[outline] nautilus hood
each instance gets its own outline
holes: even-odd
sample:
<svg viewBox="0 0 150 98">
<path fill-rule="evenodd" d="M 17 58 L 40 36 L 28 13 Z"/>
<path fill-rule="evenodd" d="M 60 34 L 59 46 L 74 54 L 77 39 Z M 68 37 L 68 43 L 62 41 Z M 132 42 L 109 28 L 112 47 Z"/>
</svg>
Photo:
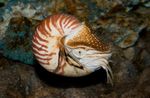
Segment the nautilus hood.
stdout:
<svg viewBox="0 0 150 98">
<path fill-rule="evenodd" d="M 93 34 L 87 26 L 83 23 L 71 33 L 66 36 L 65 35 L 64 44 L 69 46 L 73 48 L 73 47 L 77 47 L 84 46 L 95 49 L 95 50 L 103 52 L 107 52 L 110 51 L 110 46 L 106 44 L 105 44 Z"/>
</svg>

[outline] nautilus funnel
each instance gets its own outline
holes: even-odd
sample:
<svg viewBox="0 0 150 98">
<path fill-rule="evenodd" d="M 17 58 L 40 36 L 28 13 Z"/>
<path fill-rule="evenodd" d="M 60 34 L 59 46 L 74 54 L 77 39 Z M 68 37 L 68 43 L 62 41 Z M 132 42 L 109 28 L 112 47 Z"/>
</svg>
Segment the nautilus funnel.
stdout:
<svg viewBox="0 0 150 98">
<path fill-rule="evenodd" d="M 108 80 L 111 80 L 112 76 L 112 73 L 108 63 L 108 61 L 111 55 L 110 47 L 106 44 L 104 44 L 101 40 L 97 39 L 97 38 L 86 25 L 73 16 L 65 14 L 57 14 L 48 17 L 41 22 L 37 27 L 34 36 L 33 34 L 32 44 L 33 52 L 36 58 L 40 65 L 50 72 L 65 76 L 74 77 L 84 76 L 89 74 L 100 68 L 101 68 L 105 69 L 107 74 Z"/>
</svg>

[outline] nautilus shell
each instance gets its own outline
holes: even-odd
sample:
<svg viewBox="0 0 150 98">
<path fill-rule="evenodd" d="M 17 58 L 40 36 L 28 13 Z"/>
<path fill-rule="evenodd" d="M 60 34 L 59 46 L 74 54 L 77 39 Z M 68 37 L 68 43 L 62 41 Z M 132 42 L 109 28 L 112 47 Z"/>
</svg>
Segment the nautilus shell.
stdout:
<svg viewBox="0 0 150 98">
<path fill-rule="evenodd" d="M 48 17 L 41 22 L 37 27 L 35 33 L 33 36 L 32 44 L 33 52 L 36 58 L 40 65 L 50 72 L 61 75 L 65 76 L 74 77 L 84 76 L 89 74 L 99 69 L 100 68 L 102 68 L 106 70 L 108 80 L 111 80 L 112 73 L 108 63 L 108 59 L 110 58 L 111 54 L 110 47 L 97 38 L 84 23 L 82 23 L 77 19 L 73 16 L 65 14 L 57 14 Z"/>
</svg>

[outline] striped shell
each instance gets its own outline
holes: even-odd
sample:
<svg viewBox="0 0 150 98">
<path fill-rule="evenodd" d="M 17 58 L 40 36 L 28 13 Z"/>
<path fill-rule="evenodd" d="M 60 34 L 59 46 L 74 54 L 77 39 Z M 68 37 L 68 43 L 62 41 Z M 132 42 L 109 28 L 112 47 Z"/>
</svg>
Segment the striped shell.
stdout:
<svg viewBox="0 0 150 98">
<path fill-rule="evenodd" d="M 110 50 L 108 46 L 104 44 L 93 35 L 88 27 L 73 16 L 64 14 L 56 14 L 58 15 L 53 15 L 48 17 L 39 24 L 33 36 L 33 41 L 32 39 L 33 47 L 33 52 L 37 60 L 44 68 L 50 72 L 58 74 L 65 76 L 75 77 L 88 75 L 89 74 L 100 68 L 104 68 L 106 70 L 108 79 L 111 80 L 111 70 L 109 66 L 108 65 L 108 60 L 111 55 Z"/>
</svg>

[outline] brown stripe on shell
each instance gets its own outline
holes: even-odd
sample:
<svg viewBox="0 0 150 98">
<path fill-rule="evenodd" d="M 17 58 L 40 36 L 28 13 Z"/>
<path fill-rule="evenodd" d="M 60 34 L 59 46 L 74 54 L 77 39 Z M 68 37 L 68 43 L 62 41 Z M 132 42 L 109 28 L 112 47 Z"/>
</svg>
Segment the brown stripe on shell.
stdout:
<svg viewBox="0 0 150 98">
<path fill-rule="evenodd" d="M 72 19 L 72 17 L 70 15 L 66 20 L 64 27 L 66 28 L 68 25 L 68 24 Z"/>
<path fill-rule="evenodd" d="M 44 31 L 43 27 L 44 21 L 41 26 L 40 24 L 37 28 L 38 30 L 37 31 L 41 32 L 44 36 L 48 36 L 48 33 Z"/>
<path fill-rule="evenodd" d="M 60 24 L 59 22 L 60 28 L 64 35 L 65 31 L 64 33 L 63 21 L 65 18 L 65 16 L 63 14 L 62 17 L 60 19 Z"/>
<path fill-rule="evenodd" d="M 33 41 L 32 39 L 33 45 L 33 47 L 36 47 L 34 48 L 38 47 L 39 49 L 43 49 L 44 48 L 45 51 L 48 51 L 46 50 L 45 49 L 49 48 L 47 46 L 42 44 L 36 39 L 34 39 Z M 35 43 L 36 43 L 36 44 L 35 45 Z"/>
<path fill-rule="evenodd" d="M 49 36 L 51 36 L 51 30 L 49 25 L 50 19 L 48 19 L 44 21 L 42 25 L 44 26 L 43 31 L 45 31 L 45 33 Z M 48 30 L 47 30 L 45 26 L 47 26 Z"/>
<path fill-rule="evenodd" d="M 70 16 L 69 15 L 65 15 L 64 21 L 63 25 L 64 23 L 64 29 L 66 24 L 67 24 L 67 20 L 68 20 Z"/>
<path fill-rule="evenodd" d="M 32 48 L 34 49 L 31 51 L 35 52 L 33 53 L 41 56 L 45 56 L 44 57 L 49 55 L 50 54 L 42 53 L 41 52 L 36 50 L 37 49 Z"/>
<path fill-rule="evenodd" d="M 60 15 L 59 19 L 57 21 L 57 27 L 59 28 L 57 28 L 63 37 L 64 33 L 63 22 L 62 22 L 64 18 L 64 15 Z"/>
<path fill-rule="evenodd" d="M 33 38 L 33 40 L 37 40 L 35 39 L 37 38 L 43 42 L 48 43 L 48 40 L 42 38 L 42 37 L 38 34 L 42 32 L 37 33 L 36 31 L 35 34 Z"/>
<path fill-rule="evenodd" d="M 46 62 L 37 61 L 42 65 L 50 65 L 50 62 L 44 63 Z"/>
<path fill-rule="evenodd" d="M 57 28 L 56 22 L 58 17 L 58 15 L 53 16 L 51 18 L 51 22 L 53 26 Z"/>
<path fill-rule="evenodd" d="M 71 27 L 78 24 L 78 21 L 74 20 L 73 21 L 70 25 L 69 27 L 68 25 L 68 28 L 72 28 Z"/>
<path fill-rule="evenodd" d="M 48 52 L 48 50 L 43 49 L 41 45 L 41 47 L 36 46 L 38 45 L 33 44 L 32 47 L 38 49 L 36 50 L 41 51 Z"/>
<path fill-rule="evenodd" d="M 37 59 L 45 61 L 45 60 L 48 61 L 52 59 L 51 57 L 44 58 L 37 56 L 36 57 Z"/>
</svg>

